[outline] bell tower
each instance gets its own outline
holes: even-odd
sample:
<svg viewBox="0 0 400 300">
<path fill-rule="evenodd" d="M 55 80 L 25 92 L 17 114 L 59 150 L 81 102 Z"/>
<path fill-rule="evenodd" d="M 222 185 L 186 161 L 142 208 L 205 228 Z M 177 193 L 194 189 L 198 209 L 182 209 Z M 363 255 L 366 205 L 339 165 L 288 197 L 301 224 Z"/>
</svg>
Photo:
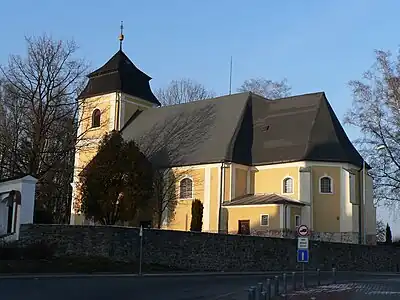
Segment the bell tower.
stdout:
<svg viewBox="0 0 400 300">
<path fill-rule="evenodd" d="M 86 86 L 79 96 L 79 117 L 78 140 L 75 152 L 74 175 L 72 185 L 73 192 L 72 199 L 70 225 L 79 225 L 87 223 L 84 216 L 79 213 L 80 200 L 77 186 L 79 174 L 93 158 L 97 152 L 98 143 L 105 134 L 113 130 L 120 130 L 128 120 L 138 109 L 143 110 L 159 106 L 161 105 L 151 90 L 150 83 L 151 77 L 146 74 L 137 68 L 123 51 L 123 44 L 124 38 L 122 21 L 121 23 L 119 41 L 119 50 L 102 66 L 88 75 L 88 81 Z"/>
</svg>

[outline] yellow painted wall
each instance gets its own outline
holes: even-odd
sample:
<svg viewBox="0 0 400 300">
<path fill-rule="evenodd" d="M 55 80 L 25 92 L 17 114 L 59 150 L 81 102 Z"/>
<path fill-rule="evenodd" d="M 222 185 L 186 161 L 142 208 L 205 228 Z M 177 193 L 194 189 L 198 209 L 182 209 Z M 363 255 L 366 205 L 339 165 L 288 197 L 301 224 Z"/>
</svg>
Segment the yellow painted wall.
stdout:
<svg viewBox="0 0 400 300">
<path fill-rule="evenodd" d="M 230 198 L 231 192 L 231 184 L 230 171 L 230 167 L 226 167 L 225 169 L 224 167 L 224 199 L 222 200 L 226 201 L 230 201 L 232 199 Z"/>
<path fill-rule="evenodd" d="M 362 173 L 358 172 L 360 171 L 356 169 L 353 169 L 352 171 L 355 176 L 355 199 L 357 204 L 359 204 L 361 201 L 362 197 L 362 193 L 360 193 L 362 186 Z"/>
<path fill-rule="evenodd" d="M 96 138 L 103 136 L 105 132 L 109 131 L 110 125 L 109 126 L 111 104 L 115 99 L 116 96 L 115 93 L 85 99 L 82 107 L 82 111 L 80 112 L 81 120 L 80 122 L 81 132 L 83 139 L 87 139 Z M 91 128 L 93 110 L 97 108 L 101 110 L 101 126 L 97 128 Z"/>
<path fill-rule="evenodd" d="M 254 194 L 255 192 L 255 174 L 256 172 L 251 170 L 247 171 L 250 172 L 250 194 Z"/>
<path fill-rule="evenodd" d="M 261 170 L 255 172 L 255 193 L 273 193 L 282 194 L 283 186 L 283 179 L 288 176 L 291 176 L 293 179 L 293 189 L 294 193 L 285 195 L 286 196 L 298 200 L 299 198 L 298 192 L 299 168 L 297 167 L 290 167 L 288 168 L 276 168 Z"/>
<path fill-rule="evenodd" d="M 218 214 L 217 216 L 218 210 L 218 204 L 219 198 L 220 196 L 218 192 L 220 190 L 218 189 L 219 183 L 219 177 L 218 179 L 219 168 L 215 167 L 216 168 L 211 168 L 210 173 L 210 220 L 210 232 L 217 232 L 218 230 L 217 220 Z"/>
<path fill-rule="evenodd" d="M 83 99 L 79 114 L 80 120 L 80 132 L 78 136 L 78 142 L 76 151 L 77 155 L 74 167 L 77 173 L 81 172 L 84 168 L 93 158 L 97 154 L 99 141 L 110 128 L 110 121 L 112 105 L 116 97 L 116 93 L 110 93 L 110 94 Z M 100 123 L 100 127 L 92 128 L 92 114 L 95 109 L 99 109 L 101 113 Z M 74 207 L 79 210 L 80 203 L 79 190 L 76 190 L 74 196 Z M 84 219 L 84 215 L 76 215 L 74 220 L 76 224 L 82 224 Z"/>
<path fill-rule="evenodd" d="M 98 150 L 98 145 L 97 143 L 90 148 L 81 149 L 79 152 L 79 160 L 75 163 L 75 167 L 79 173 L 80 172 L 86 167 L 86 166 L 93 158 L 96 154 Z"/>
<path fill-rule="evenodd" d="M 242 196 L 247 194 L 247 170 L 236 168 L 235 171 L 235 197 L 237 197 Z"/>
<path fill-rule="evenodd" d="M 227 208 L 227 213 L 228 233 L 233 234 L 238 234 L 238 228 L 239 220 L 250 220 L 250 231 L 255 230 L 259 231 L 266 230 L 275 230 L 279 229 L 280 225 L 280 205 L 265 205 L 267 206 L 247 207 L 233 207 Z M 260 226 L 260 219 L 262 214 L 269 214 L 269 226 Z"/>
<path fill-rule="evenodd" d="M 341 167 L 314 167 L 312 169 L 313 193 L 313 219 L 314 231 L 319 232 L 340 232 L 340 189 Z M 320 194 L 319 187 L 319 178 L 326 175 L 332 177 L 333 183 L 333 194 Z"/>
<path fill-rule="evenodd" d="M 296 229 L 295 222 L 295 216 L 297 215 L 301 216 L 301 208 L 299 207 L 293 207 L 293 205 L 290 209 L 290 229 L 294 230 Z"/>
<path fill-rule="evenodd" d="M 139 98 L 131 96 L 132 95 L 123 94 L 123 98 L 124 100 L 132 103 L 137 103 L 144 111 L 144 109 L 153 107 L 153 104 L 145 100 L 143 100 Z"/>
<path fill-rule="evenodd" d="M 168 229 L 177 230 L 190 230 L 191 215 L 191 211 L 192 203 L 194 199 L 199 199 L 204 204 L 204 185 L 205 169 L 175 169 L 174 173 L 176 180 L 177 203 L 175 209 L 174 217 L 173 218 L 168 226 Z M 194 189 L 193 190 L 193 198 L 180 200 L 179 197 L 179 186 L 180 180 L 187 176 L 193 180 Z"/>
</svg>

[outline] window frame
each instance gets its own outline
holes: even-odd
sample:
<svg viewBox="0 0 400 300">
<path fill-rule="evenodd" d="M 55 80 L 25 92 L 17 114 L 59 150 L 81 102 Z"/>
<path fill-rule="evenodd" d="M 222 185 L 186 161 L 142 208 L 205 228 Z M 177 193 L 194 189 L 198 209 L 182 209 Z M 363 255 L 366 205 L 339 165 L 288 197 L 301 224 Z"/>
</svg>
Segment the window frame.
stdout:
<svg viewBox="0 0 400 300">
<path fill-rule="evenodd" d="M 102 114 L 100 109 L 96 107 L 97 108 L 93 109 L 91 116 L 91 129 L 96 129 L 101 127 L 101 118 Z M 98 126 L 94 126 L 94 116 L 96 111 L 97 113 L 97 110 L 99 114 L 98 119 L 99 117 L 98 122 L 99 122 Z"/>
<path fill-rule="evenodd" d="M 326 175 L 319 177 L 319 193 L 322 194 L 333 194 L 333 180 L 331 176 Z M 323 192 L 322 189 L 322 180 L 326 178 L 330 180 L 330 191 L 328 192 Z"/>
<path fill-rule="evenodd" d="M 293 177 L 289 176 L 286 176 L 282 181 L 282 194 L 291 195 L 289 194 L 294 194 L 294 181 Z M 291 192 L 286 192 L 285 187 L 286 189 L 286 185 L 285 185 L 288 180 L 291 180 Z"/>
<path fill-rule="evenodd" d="M 294 223 L 296 230 L 301 224 L 302 226 L 301 221 L 301 215 L 295 215 L 295 221 Z M 298 217 L 299 219 L 299 224 L 297 225 L 296 223 Z"/>
<path fill-rule="evenodd" d="M 270 224 L 269 219 L 270 221 L 269 217 L 270 218 L 269 214 L 260 214 L 260 226 L 265 227 L 269 227 L 269 222 Z M 263 217 L 266 216 L 267 216 L 267 223 L 265 226 L 262 221 L 263 221 Z"/>
<path fill-rule="evenodd" d="M 189 200 L 194 199 L 194 182 L 192 178 L 188 176 L 186 176 L 180 180 L 179 183 L 179 199 L 182 200 Z M 191 197 L 187 197 L 183 198 L 180 196 L 182 195 L 181 190 L 182 181 L 184 181 L 185 180 L 190 180 L 191 182 Z"/>
</svg>

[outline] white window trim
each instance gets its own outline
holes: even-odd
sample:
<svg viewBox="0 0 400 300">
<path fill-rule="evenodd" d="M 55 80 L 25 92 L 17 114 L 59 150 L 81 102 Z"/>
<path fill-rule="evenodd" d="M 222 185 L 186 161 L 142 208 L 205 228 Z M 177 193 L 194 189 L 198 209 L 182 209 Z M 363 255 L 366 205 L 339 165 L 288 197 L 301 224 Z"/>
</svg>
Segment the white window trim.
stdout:
<svg viewBox="0 0 400 300">
<path fill-rule="evenodd" d="M 101 109 L 99 107 L 95 107 L 92 111 L 90 117 L 90 130 L 95 130 L 101 128 L 101 126 L 102 113 Z M 100 123 L 98 127 L 93 127 L 93 113 L 97 110 L 99 110 L 100 112 Z"/>
<path fill-rule="evenodd" d="M 319 179 L 319 193 L 322 194 L 333 194 L 334 188 L 333 184 L 333 180 L 331 176 L 324 174 L 326 175 L 321 176 Z M 324 178 L 328 178 L 330 179 L 331 187 L 331 192 L 325 193 L 327 192 L 322 192 L 321 189 L 321 180 Z"/>
<path fill-rule="evenodd" d="M 287 195 L 293 195 L 294 193 L 294 180 L 292 176 L 285 176 L 283 179 L 281 184 L 281 188 L 282 194 Z M 288 180 L 286 179 L 291 179 L 292 183 L 292 192 L 288 193 L 285 192 L 285 180 Z"/>
<path fill-rule="evenodd" d="M 269 214 L 261 214 L 260 217 L 260 226 L 265 227 L 269 227 L 269 219 L 270 221 L 269 216 L 270 218 Z M 268 216 L 268 224 L 267 225 L 263 225 L 262 222 L 263 215 L 264 216 Z"/>
<path fill-rule="evenodd" d="M 301 224 L 301 215 L 295 215 L 295 225 L 294 223 L 296 230 Z M 297 216 L 300 220 L 299 224 L 300 223 L 299 225 L 296 225 L 296 222 Z"/>
<path fill-rule="evenodd" d="M 179 200 L 190 200 L 194 199 L 194 181 L 192 177 L 186 175 L 181 179 L 179 180 Z M 186 179 L 190 179 L 192 183 L 192 194 L 191 196 L 193 197 L 186 198 L 182 198 L 180 197 L 181 195 L 181 191 L 180 189 L 181 185 L 181 181 Z"/>
</svg>

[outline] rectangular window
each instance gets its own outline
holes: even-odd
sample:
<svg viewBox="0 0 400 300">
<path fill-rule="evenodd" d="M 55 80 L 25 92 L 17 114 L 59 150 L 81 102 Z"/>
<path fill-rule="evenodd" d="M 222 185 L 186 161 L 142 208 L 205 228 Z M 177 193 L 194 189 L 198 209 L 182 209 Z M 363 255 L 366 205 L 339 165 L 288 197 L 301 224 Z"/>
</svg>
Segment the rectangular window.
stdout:
<svg viewBox="0 0 400 300">
<path fill-rule="evenodd" d="M 301 224 L 301 216 L 299 215 L 295 215 L 295 226 L 296 228 L 300 226 Z"/>
<path fill-rule="evenodd" d="M 263 215 L 261 215 L 260 219 L 261 218 L 260 222 L 261 226 L 269 226 L 269 215 L 267 214 Z"/>
</svg>

